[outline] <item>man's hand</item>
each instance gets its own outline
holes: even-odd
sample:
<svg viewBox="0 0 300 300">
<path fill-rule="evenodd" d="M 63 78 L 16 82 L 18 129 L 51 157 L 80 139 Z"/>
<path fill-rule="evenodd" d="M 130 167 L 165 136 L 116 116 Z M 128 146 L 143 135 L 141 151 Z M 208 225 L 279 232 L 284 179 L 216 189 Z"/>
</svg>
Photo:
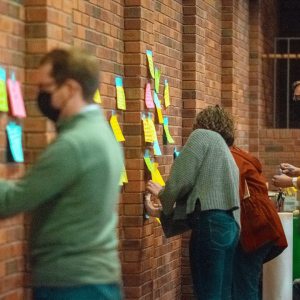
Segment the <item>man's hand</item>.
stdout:
<svg viewBox="0 0 300 300">
<path fill-rule="evenodd" d="M 290 177 L 296 177 L 300 176 L 300 169 L 290 164 L 286 163 L 282 163 L 281 165 L 280 163 L 280 168 L 282 169 L 282 173 Z"/>
<path fill-rule="evenodd" d="M 150 192 L 151 194 L 157 198 L 158 198 L 159 191 L 163 188 L 162 187 L 159 183 L 154 183 L 151 179 L 146 185 L 146 191 Z"/>
<path fill-rule="evenodd" d="M 288 187 L 293 187 L 293 185 L 292 178 L 284 174 L 280 175 L 274 175 L 274 176 L 272 180 L 273 184 L 277 187 L 285 188 Z"/>
</svg>

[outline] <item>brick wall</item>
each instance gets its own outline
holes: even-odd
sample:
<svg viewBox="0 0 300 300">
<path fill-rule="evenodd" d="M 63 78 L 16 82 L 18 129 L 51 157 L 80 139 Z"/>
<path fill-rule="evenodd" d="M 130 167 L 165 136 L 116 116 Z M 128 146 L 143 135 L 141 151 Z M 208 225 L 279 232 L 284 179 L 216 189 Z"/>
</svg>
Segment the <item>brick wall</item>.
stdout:
<svg viewBox="0 0 300 300">
<path fill-rule="evenodd" d="M 245 150 L 249 150 L 261 159 L 268 181 L 271 177 L 280 161 L 293 156 L 295 160 L 289 162 L 297 164 L 298 131 L 266 129 L 272 125 L 273 62 L 262 58 L 262 54 L 272 52 L 273 40 L 277 33 L 277 4 L 270 0 L 157 0 L 153 1 L 125 0 L 97 1 L 72 0 L 0 0 L 0 65 L 6 70 L 8 78 L 14 72 L 21 83 L 27 114 L 26 118 L 17 120 L 23 127 L 24 164 L 10 164 L 5 162 L 6 148 L 5 127 L 8 121 L 14 119 L 10 113 L 0 113 L 0 177 L 18 179 L 33 162 L 54 136 L 53 124 L 40 115 L 36 105 L 35 71 L 42 55 L 56 46 L 67 47 L 74 46 L 83 48 L 100 61 L 100 94 L 105 115 L 108 121 L 114 109 L 126 140 L 122 144 L 125 156 L 125 164 L 129 182 L 123 185 L 118 206 L 119 218 L 118 228 L 120 257 L 122 265 L 126 299 L 192 299 L 190 284 L 188 249 L 189 234 L 166 240 L 157 219 L 146 219 L 143 212 L 143 196 L 146 180 L 151 178 L 143 159 L 146 148 L 158 164 L 162 176 L 166 181 L 173 161 L 174 146 L 180 149 L 189 136 L 195 116 L 206 106 L 219 104 L 233 113 L 237 122 L 236 144 Z M 22 215 L 0 222 L 0 277 L 0 299 L 30 299 L 30 287 L 30 272 L 23 262 L 26 255 L 26 233 L 30 217 Z M 168 117 L 170 132 L 176 143 L 164 143 L 162 126 L 158 122 L 155 109 L 146 109 L 144 102 L 145 84 L 150 83 L 153 92 L 155 84 L 149 72 L 146 50 L 152 50 L 154 65 L 162 72 L 158 97 L 163 100 L 164 80 L 168 80 L 171 104 L 168 108 L 163 108 L 162 114 Z M 154 156 L 151 144 L 145 144 L 141 116 L 150 112 L 155 118 L 155 126 L 163 156 Z M 115 77 L 122 77 L 125 93 L 127 110 L 117 110 L 115 82 Z"/>
</svg>

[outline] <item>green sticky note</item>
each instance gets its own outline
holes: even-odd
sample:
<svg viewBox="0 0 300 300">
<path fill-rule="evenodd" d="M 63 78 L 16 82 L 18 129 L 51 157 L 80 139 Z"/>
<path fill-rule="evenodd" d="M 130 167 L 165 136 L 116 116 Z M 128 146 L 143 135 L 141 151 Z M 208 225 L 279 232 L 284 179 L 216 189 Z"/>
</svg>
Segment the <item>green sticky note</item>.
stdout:
<svg viewBox="0 0 300 300">
<path fill-rule="evenodd" d="M 150 158 L 151 157 L 144 157 L 145 162 L 150 172 L 153 173 L 154 171 Z"/>
<path fill-rule="evenodd" d="M 162 73 L 155 68 L 155 89 L 156 93 L 159 93 L 159 82 L 161 74 Z"/>
<path fill-rule="evenodd" d="M 5 82 L 1 80 L 0 81 L 0 110 L 3 111 L 8 111 L 7 97 L 6 86 Z"/>
</svg>

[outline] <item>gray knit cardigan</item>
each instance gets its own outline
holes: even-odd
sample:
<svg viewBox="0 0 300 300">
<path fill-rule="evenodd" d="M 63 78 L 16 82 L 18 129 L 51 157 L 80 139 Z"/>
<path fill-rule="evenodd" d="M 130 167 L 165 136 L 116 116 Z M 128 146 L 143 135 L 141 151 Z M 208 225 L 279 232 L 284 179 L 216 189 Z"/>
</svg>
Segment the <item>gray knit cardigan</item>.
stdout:
<svg viewBox="0 0 300 300">
<path fill-rule="evenodd" d="M 239 208 L 240 204 L 239 195 L 239 171 L 234 159 L 227 145 L 221 135 L 213 131 L 201 129 L 198 129 L 192 132 L 181 152 L 172 165 L 169 177 L 166 183 L 165 188 L 160 191 L 159 195 L 164 215 L 170 215 L 175 206 L 174 219 L 185 219 L 189 213 L 193 212 L 195 208 L 195 202 L 199 199 L 202 211 L 215 209 L 226 210 L 233 210 L 234 216 L 240 226 L 240 212 Z"/>
</svg>

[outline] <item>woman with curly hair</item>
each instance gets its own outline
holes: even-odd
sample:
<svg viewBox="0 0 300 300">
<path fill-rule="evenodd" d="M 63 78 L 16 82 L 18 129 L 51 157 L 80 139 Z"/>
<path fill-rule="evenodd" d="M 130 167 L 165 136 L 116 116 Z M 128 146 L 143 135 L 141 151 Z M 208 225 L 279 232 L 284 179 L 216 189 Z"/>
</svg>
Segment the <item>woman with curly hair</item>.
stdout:
<svg viewBox="0 0 300 300">
<path fill-rule="evenodd" d="M 198 299 L 232 299 L 232 269 L 235 250 L 238 242 L 240 217 L 239 212 L 239 171 L 228 147 L 234 140 L 231 117 L 223 108 L 217 107 L 208 107 L 198 114 L 195 122 L 194 129 L 180 153 L 172 166 L 169 177 L 164 189 L 158 184 L 151 181 L 147 183 L 146 190 L 159 199 L 162 205 L 160 213 L 154 208 L 148 199 L 145 203 L 147 212 L 151 216 L 160 216 L 165 235 L 173 222 L 187 220 L 185 224 L 189 223 L 192 232 L 190 240 L 190 265 L 194 291 Z"/>
</svg>

